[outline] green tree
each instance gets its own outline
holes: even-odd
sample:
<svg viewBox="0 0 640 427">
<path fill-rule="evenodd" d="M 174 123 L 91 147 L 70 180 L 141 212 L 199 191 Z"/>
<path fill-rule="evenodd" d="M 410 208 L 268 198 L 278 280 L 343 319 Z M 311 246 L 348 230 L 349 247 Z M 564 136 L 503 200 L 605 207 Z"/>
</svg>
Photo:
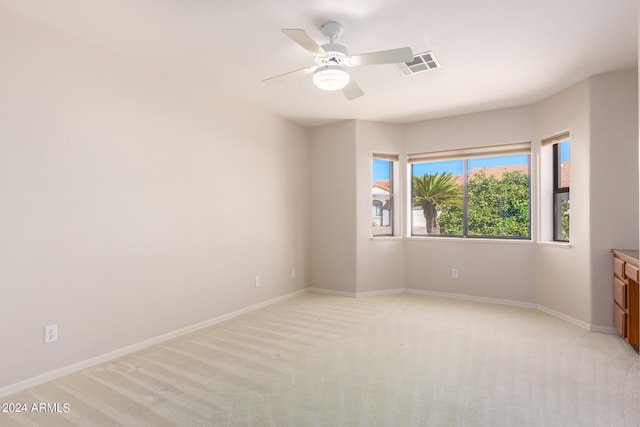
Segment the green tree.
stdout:
<svg viewBox="0 0 640 427">
<path fill-rule="evenodd" d="M 517 171 L 505 172 L 500 180 L 495 176 L 487 176 L 485 171 L 481 170 L 469 178 L 467 186 L 468 202 L 468 236 L 479 236 L 524 237 L 529 236 L 529 180 L 527 174 Z M 439 218 L 442 234 L 464 235 L 463 227 L 464 217 L 463 208 L 456 206 L 451 206 L 442 210 Z"/>
<path fill-rule="evenodd" d="M 440 227 L 440 231 L 442 235 L 462 236 L 464 233 L 464 216 L 462 203 L 458 206 L 450 206 L 444 207 L 441 211 L 438 219 Z"/>
<path fill-rule="evenodd" d="M 569 231 L 570 209 L 570 200 L 562 200 L 560 207 L 561 215 L 562 213 L 561 220 L 561 229 L 562 239 L 569 242 L 569 238 L 570 234 Z"/>
<path fill-rule="evenodd" d="M 413 200 L 414 206 L 422 206 L 424 218 L 425 216 L 427 234 L 439 234 L 440 230 L 438 219 L 438 210 L 444 209 L 455 206 L 461 206 L 462 200 L 462 188 L 450 172 L 442 172 L 444 173 L 428 174 L 413 177 Z"/>
</svg>

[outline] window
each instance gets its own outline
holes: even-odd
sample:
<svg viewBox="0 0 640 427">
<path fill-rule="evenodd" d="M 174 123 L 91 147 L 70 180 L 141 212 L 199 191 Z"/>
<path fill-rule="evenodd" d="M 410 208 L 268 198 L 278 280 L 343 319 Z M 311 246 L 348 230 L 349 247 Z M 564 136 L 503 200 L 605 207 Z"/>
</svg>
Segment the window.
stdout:
<svg viewBox="0 0 640 427">
<path fill-rule="evenodd" d="M 398 159 L 398 155 L 380 154 L 374 154 L 372 165 L 372 182 L 371 186 L 372 210 L 372 236 L 390 236 L 394 235 L 394 174 L 394 164 Z"/>
<path fill-rule="evenodd" d="M 526 239 L 530 239 L 530 142 L 507 145 L 445 152 L 410 155 L 412 187 L 411 192 L 411 235 L 436 235 L 440 236 Z"/>
<path fill-rule="evenodd" d="M 570 237 L 570 142 L 567 135 L 565 139 L 559 142 L 553 144 L 553 162 L 554 166 L 553 171 L 553 219 L 554 241 L 559 241 L 568 242 Z"/>
</svg>

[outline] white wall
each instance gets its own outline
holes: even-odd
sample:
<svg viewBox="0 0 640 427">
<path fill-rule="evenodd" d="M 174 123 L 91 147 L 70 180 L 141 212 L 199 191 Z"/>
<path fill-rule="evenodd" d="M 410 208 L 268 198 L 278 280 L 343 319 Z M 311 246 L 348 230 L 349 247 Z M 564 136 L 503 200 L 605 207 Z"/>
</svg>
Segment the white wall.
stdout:
<svg viewBox="0 0 640 427">
<path fill-rule="evenodd" d="M 355 139 L 356 125 L 354 120 L 341 123 L 317 127 L 311 130 L 311 141 L 309 151 L 310 162 L 309 167 L 311 177 L 309 194 L 310 202 L 310 222 L 309 269 L 308 286 L 325 289 L 353 295 L 356 290 L 356 206 L 356 156 Z"/>
<path fill-rule="evenodd" d="M 571 247 L 560 245 L 538 245 L 535 255 L 537 275 L 536 286 L 536 299 L 538 304 L 545 308 L 568 316 L 585 323 L 590 323 L 591 285 L 591 275 L 589 263 L 590 243 L 589 235 L 590 225 L 590 198 L 589 194 L 590 172 L 589 154 L 590 144 L 590 82 L 586 80 L 536 104 L 534 109 L 535 131 L 535 141 L 539 144 L 540 140 L 569 130 L 571 138 L 571 204 L 570 233 Z M 552 180 L 551 157 L 549 163 L 542 163 L 540 180 L 541 234 L 545 240 L 552 240 L 552 207 L 551 196 Z"/>
<path fill-rule="evenodd" d="M 356 210 L 357 217 L 356 232 L 357 292 L 361 293 L 382 291 L 392 289 L 404 288 L 404 256 L 401 225 L 402 224 L 404 193 L 401 176 L 404 169 L 403 163 L 399 162 L 398 166 L 400 170 L 394 172 L 397 177 L 395 199 L 395 238 L 381 237 L 372 238 L 371 215 L 371 198 L 372 154 L 377 153 L 399 154 L 402 149 L 402 144 L 404 137 L 404 126 L 363 121 L 356 121 L 356 179 L 357 187 Z"/>
<path fill-rule="evenodd" d="M 423 238 L 413 238 L 405 241 L 405 284 L 407 288 L 425 291 L 461 294 L 477 297 L 510 300 L 528 303 L 535 303 L 535 279 L 536 273 L 534 261 L 535 247 L 531 242 L 501 242 L 471 239 Z M 513 108 L 414 123 L 406 126 L 405 154 L 531 141 L 533 136 L 531 106 Z M 459 279 L 451 279 L 452 268 L 459 268 Z"/>
<path fill-rule="evenodd" d="M 0 336 L 2 340 L 1 387 L 87 359 L 278 296 L 304 288 L 305 281 L 308 171 L 308 130 L 278 118 L 222 98 L 194 82 L 186 82 L 103 51 L 0 9 L 0 183 Z M 59 342 L 43 345 L 43 325 L 58 324 Z M 254 287 L 254 275 L 262 275 L 262 287 Z M 291 279 L 290 269 L 297 268 L 297 279 Z"/>
<path fill-rule="evenodd" d="M 591 325 L 595 329 L 612 328 L 611 297 L 611 248 L 638 248 L 638 246 L 637 81 L 637 70 L 592 77 L 535 105 L 536 141 L 569 130 L 571 135 L 571 246 L 540 245 L 536 253 L 538 276 L 537 285 L 537 304 Z M 551 239 L 552 208 L 550 191 L 552 173 L 549 163 L 543 164 L 541 179 L 541 228 L 544 239 Z"/>
<path fill-rule="evenodd" d="M 592 279 L 592 323 L 596 325 L 612 326 L 611 281 L 611 248 L 637 249 L 639 232 L 638 169 L 638 127 L 637 70 L 632 70 L 627 72 L 602 75 L 591 78 L 591 110 L 590 125 L 591 129 L 590 160 L 590 203 L 591 221 L 589 234 L 591 251 L 590 264 Z"/>
<path fill-rule="evenodd" d="M 348 121 L 340 123 L 316 127 L 311 130 L 310 158 L 311 182 L 310 196 L 311 202 L 311 221 L 309 266 L 309 286 L 353 297 L 357 294 L 403 288 L 403 244 L 400 238 L 371 238 L 371 174 L 372 152 L 399 153 L 403 137 L 403 126 L 361 121 Z M 402 194 L 397 194 L 398 200 L 402 200 Z"/>
</svg>

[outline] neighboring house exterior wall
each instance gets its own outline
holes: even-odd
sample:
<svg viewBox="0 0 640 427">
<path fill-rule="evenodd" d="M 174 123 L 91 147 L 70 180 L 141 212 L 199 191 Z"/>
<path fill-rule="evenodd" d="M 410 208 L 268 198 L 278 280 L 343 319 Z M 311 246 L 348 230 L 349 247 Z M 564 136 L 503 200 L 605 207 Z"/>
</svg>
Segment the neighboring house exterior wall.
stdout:
<svg viewBox="0 0 640 427">
<path fill-rule="evenodd" d="M 378 180 L 372 186 L 372 225 L 377 226 L 390 226 L 390 204 L 389 206 L 390 197 L 389 180 Z"/>
</svg>

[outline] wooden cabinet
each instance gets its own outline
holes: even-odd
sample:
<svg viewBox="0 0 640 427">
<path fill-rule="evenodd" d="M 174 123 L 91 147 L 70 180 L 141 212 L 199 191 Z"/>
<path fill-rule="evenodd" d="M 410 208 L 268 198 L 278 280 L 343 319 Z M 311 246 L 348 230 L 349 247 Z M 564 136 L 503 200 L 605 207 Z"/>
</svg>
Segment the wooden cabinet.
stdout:
<svg viewBox="0 0 640 427">
<path fill-rule="evenodd" d="M 639 305 L 639 251 L 612 249 L 613 257 L 613 322 L 615 327 L 623 338 L 638 351 L 640 314 Z"/>
</svg>

